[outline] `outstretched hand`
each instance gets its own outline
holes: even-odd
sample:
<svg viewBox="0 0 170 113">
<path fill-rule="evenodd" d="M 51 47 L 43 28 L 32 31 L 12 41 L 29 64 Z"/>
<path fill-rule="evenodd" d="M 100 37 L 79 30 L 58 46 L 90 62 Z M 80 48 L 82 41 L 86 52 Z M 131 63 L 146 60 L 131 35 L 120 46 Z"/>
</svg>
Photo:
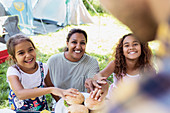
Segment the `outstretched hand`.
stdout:
<svg viewBox="0 0 170 113">
<path fill-rule="evenodd" d="M 78 95 L 78 90 L 73 88 L 71 88 L 66 90 L 57 88 L 55 89 L 54 90 L 52 94 L 59 96 L 65 100 L 66 100 L 65 96 L 68 95 L 70 96 L 74 96 Z"/>
<path fill-rule="evenodd" d="M 109 85 L 105 80 L 106 84 L 101 85 L 102 88 L 98 89 L 100 88 L 95 88 L 93 92 L 92 90 L 90 93 L 91 98 L 94 98 L 95 100 L 102 101 L 106 96 L 108 92 Z"/>
<path fill-rule="evenodd" d="M 90 91 L 94 91 L 95 88 L 101 89 L 103 87 L 101 85 L 107 84 L 106 79 L 108 78 L 106 77 L 93 77 L 95 78 L 90 78 L 86 79 L 85 83 L 85 87 L 88 89 L 90 89 Z"/>
</svg>

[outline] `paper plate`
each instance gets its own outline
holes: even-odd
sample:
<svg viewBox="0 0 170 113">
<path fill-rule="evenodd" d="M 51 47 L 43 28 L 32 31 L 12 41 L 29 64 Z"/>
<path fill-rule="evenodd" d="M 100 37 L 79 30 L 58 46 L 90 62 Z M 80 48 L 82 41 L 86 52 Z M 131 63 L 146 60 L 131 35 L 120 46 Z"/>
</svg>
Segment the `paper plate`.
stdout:
<svg viewBox="0 0 170 113">
<path fill-rule="evenodd" d="M 68 113 L 67 109 L 64 105 L 64 100 L 62 98 L 56 103 L 55 112 L 56 113 Z M 90 95 L 91 94 L 84 92 L 80 92 L 84 95 L 85 99 L 89 97 Z"/>
</svg>

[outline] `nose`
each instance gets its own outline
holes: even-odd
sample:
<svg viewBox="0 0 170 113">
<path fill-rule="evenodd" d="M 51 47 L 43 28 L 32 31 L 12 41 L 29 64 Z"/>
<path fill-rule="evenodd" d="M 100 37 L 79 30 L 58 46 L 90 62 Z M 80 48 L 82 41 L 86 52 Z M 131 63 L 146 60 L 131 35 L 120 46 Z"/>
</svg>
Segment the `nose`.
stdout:
<svg viewBox="0 0 170 113">
<path fill-rule="evenodd" d="M 79 43 L 77 43 L 76 47 L 77 49 L 81 49 L 81 44 Z"/>
<path fill-rule="evenodd" d="M 31 55 L 31 54 L 27 52 L 25 55 L 26 57 L 30 57 Z"/>
<path fill-rule="evenodd" d="M 130 51 L 131 50 L 135 48 L 133 46 L 129 46 Z"/>
</svg>

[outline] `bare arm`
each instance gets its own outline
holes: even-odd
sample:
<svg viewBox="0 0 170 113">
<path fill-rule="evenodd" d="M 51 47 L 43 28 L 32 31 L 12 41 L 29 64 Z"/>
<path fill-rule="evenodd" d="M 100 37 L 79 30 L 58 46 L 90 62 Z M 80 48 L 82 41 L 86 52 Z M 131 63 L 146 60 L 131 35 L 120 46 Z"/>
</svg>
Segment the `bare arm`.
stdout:
<svg viewBox="0 0 170 113">
<path fill-rule="evenodd" d="M 108 67 L 106 67 L 101 71 L 97 74 L 97 76 L 106 77 L 108 78 L 114 71 L 115 67 L 115 61 L 111 61 L 107 66 Z"/>
<path fill-rule="evenodd" d="M 45 79 L 45 83 L 47 87 L 54 87 L 54 86 L 51 81 L 49 73 L 49 72 L 48 70 L 48 74 L 47 74 Z M 56 95 L 51 94 L 52 96 L 56 101 L 56 102 L 61 98 L 58 96 L 54 96 Z"/>
<path fill-rule="evenodd" d="M 90 89 L 92 92 L 95 88 L 95 87 L 100 89 L 103 87 L 101 85 L 107 84 L 106 80 L 114 71 L 115 66 L 115 62 L 113 61 L 111 61 L 107 66 L 106 68 L 105 68 L 101 71 L 95 75 L 94 76 L 93 78 L 86 79 L 85 83 L 85 87 Z"/>
<path fill-rule="evenodd" d="M 92 78 L 91 79 L 87 79 L 85 83 L 86 87 L 89 87 L 91 89 L 91 93 L 90 94 L 91 98 L 95 98 L 95 99 L 100 101 L 104 99 L 107 94 L 109 86 L 107 82 L 106 81 L 107 78 L 114 72 L 115 66 L 115 61 L 111 61 L 107 66 L 106 68 L 105 68 L 97 74 Z"/>
<path fill-rule="evenodd" d="M 63 98 L 65 98 L 65 95 L 69 95 L 74 96 L 74 94 L 77 94 L 77 90 L 75 89 L 71 89 L 65 90 L 53 87 L 42 88 L 28 89 L 24 89 L 24 88 L 19 80 L 18 76 L 14 75 L 12 75 L 8 77 L 8 79 L 11 85 L 12 89 L 18 98 L 23 100 L 24 99 L 34 98 L 40 96 L 51 93 L 55 95 L 57 95 Z"/>
</svg>

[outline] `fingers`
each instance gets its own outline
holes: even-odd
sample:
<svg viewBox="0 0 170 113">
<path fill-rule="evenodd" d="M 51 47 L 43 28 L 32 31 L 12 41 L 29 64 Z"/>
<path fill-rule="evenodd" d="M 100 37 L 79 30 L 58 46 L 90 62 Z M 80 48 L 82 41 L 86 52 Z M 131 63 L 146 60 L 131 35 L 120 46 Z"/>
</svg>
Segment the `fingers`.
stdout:
<svg viewBox="0 0 170 113">
<path fill-rule="evenodd" d="M 91 92 L 90 93 L 90 97 L 93 98 L 94 98 L 98 90 L 96 87 L 95 90 Z"/>
<path fill-rule="evenodd" d="M 100 77 L 99 79 L 102 81 L 103 80 L 107 80 L 107 77 Z"/>
<path fill-rule="evenodd" d="M 94 86 L 95 87 L 101 89 L 99 88 L 103 88 L 96 82 L 100 82 L 97 80 L 98 81 L 94 80 L 93 79 L 92 83 Z"/>
<path fill-rule="evenodd" d="M 105 95 L 103 94 L 101 94 L 98 100 L 99 101 L 101 101 L 105 99 Z"/>
<path fill-rule="evenodd" d="M 95 90 L 91 92 L 90 93 L 90 97 L 96 99 L 94 100 L 102 101 L 105 97 L 107 93 L 108 92 L 103 92 L 106 91 L 102 89 L 104 88 L 101 89 L 95 88 Z"/>
<path fill-rule="evenodd" d="M 93 82 L 92 84 L 93 80 L 92 78 L 87 78 L 89 79 L 86 79 L 85 83 L 85 87 L 89 89 L 91 90 L 89 91 L 93 91 L 94 89 Z"/>
<path fill-rule="evenodd" d="M 69 96 L 76 97 L 74 96 L 78 95 L 78 90 L 73 88 L 69 88 L 71 89 L 63 90 L 63 93 L 61 95 L 62 98 L 66 100 L 65 96 L 68 95 Z"/>
<path fill-rule="evenodd" d="M 94 87 L 92 83 L 88 85 L 90 86 L 89 87 L 92 92 L 94 89 Z"/>
<path fill-rule="evenodd" d="M 78 90 L 73 88 L 69 88 L 71 89 L 68 89 L 68 92 L 72 94 L 78 95 Z"/>
<path fill-rule="evenodd" d="M 108 83 L 104 80 L 97 80 L 96 82 L 101 85 L 104 85 Z"/>
<path fill-rule="evenodd" d="M 95 96 L 95 100 L 99 100 L 99 99 L 102 95 L 102 90 L 98 90 L 98 91 Z"/>
</svg>

